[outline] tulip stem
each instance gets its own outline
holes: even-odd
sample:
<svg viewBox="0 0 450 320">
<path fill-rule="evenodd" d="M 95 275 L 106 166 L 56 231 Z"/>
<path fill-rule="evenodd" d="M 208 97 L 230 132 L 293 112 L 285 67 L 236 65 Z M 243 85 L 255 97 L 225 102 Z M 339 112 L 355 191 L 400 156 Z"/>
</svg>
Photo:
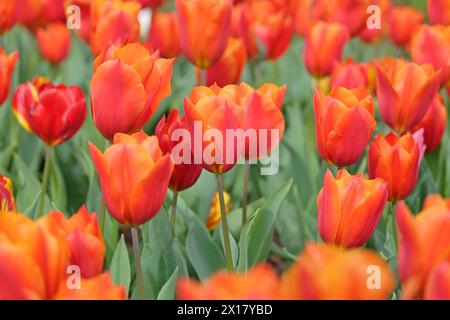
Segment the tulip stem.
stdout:
<svg viewBox="0 0 450 320">
<path fill-rule="evenodd" d="M 175 237 L 176 218 L 177 203 L 178 195 L 178 191 L 174 191 L 173 193 L 172 200 L 171 208 L 170 223 L 173 235 Z"/>
<path fill-rule="evenodd" d="M 37 211 L 35 215 L 36 218 L 40 218 L 43 214 L 45 204 L 45 200 L 47 192 L 47 189 L 50 172 L 50 167 L 52 155 L 52 147 L 46 145 L 45 148 L 45 160 L 44 169 L 41 182 L 41 191 L 38 204 Z"/>
<path fill-rule="evenodd" d="M 250 168 L 250 164 L 249 160 L 245 160 L 244 168 L 244 172 L 243 191 L 243 197 L 242 218 L 242 226 L 246 223 L 248 218 L 247 215 L 248 198 L 249 196 L 248 192 L 249 182 Z"/>
<path fill-rule="evenodd" d="M 397 237 L 397 233 L 395 219 L 395 213 L 396 205 L 393 201 L 390 206 L 390 211 L 391 225 L 391 229 L 393 240 L 393 244 L 395 252 L 396 254 L 398 251 L 398 245 L 397 241 L 398 241 Z"/>
<path fill-rule="evenodd" d="M 233 263 L 232 259 L 230 241 L 228 227 L 227 216 L 224 197 L 223 181 L 221 173 L 216 175 L 218 188 L 219 200 L 220 204 L 223 235 L 225 254 L 227 267 L 228 271 L 233 271 Z"/>
<path fill-rule="evenodd" d="M 106 214 L 106 205 L 104 200 L 101 196 L 100 200 L 99 215 L 99 226 L 102 233 L 103 235 L 104 233 L 104 229 Z M 105 150 L 110 146 L 110 142 L 109 141 L 105 139 L 104 150 Z"/>
<path fill-rule="evenodd" d="M 131 227 L 132 239 L 133 253 L 135 262 L 136 276 L 136 284 L 138 291 L 138 296 L 140 300 L 144 300 L 144 286 L 142 273 L 141 256 L 140 250 L 139 233 L 139 227 L 133 227 L 132 229 Z"/>
</svg>

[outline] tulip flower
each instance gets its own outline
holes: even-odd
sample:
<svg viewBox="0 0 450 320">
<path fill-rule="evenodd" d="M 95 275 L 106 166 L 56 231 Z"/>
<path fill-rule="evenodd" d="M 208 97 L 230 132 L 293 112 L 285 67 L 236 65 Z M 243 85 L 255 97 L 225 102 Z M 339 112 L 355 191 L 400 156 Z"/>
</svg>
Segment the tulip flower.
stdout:
<svg viewBox="0 0 450 320">
<path fill-rule="evenodd" d="M 98 56 L 94 63 L 94 73 L 90 85 L 92 114 L 95 125 L 102 135 L 111 141 L 116 133 L 124 133 L 131 134 L 141 130 L 153 115 L 162 100 L 171 93 L 171 81 L 173 60 L 159 59 L 154 58 L 145 47 L 136 43 L 118 47 L 112 47 Z"/>
<path fill-rule="evenodd" d="M 269 300 L 280 299 L 279 290 L 278 278 L 272 267 L 266 264 L 260 264 L 244 274 L 220 271 L 218 272 L 202 283 L 195 280 L 183 279 L 179 280 L 177 284 L 177 298 L 183 300 Z"/>
<path fill-rule="evenodd" d="M 400 137 L 391 132 L 384 136 L 378 134 L 370 145 L 368 160 L 368 171 L 370 179 L 379 178 L 384 179 L 388 185 L 389 201 L 395 202 L 404 199 L 413 191 L 418 179 L 420 164 L 422 158 L 425 150 L 425 146 L 423 142 L 423 130 L 420 130 L 412 135 L 408 133 Z"/>
<path fill-rule="evenodd" d="M 2 18 L 0 21 L 0 35 L 7 31 L 13 26 L 16 21 L 15 19 L 17 2 L 15 1 L 1 1 L 0 4 L 0 15 Z"/>
<path fill-rule="evenodd" d="M 388 299 L 395 286 L 395 278 L 387 263 L 376 253 L 365 248 L 345 249 L 332 245 L 307 243 L 304 251 L 297 260 L 284 274 L 282 280 L 282 293 L 283 299 L 330 300 L 363 300 Z"/>
<path fill-rule="evenodd" d="M 422 22 L 424 18 L 422 13 L 413 7 L 403 6 L 393 6 L 390 11 L 389 20 L 389 28 L 390 36 L 392 40 L 396 45 L 400 46 L 404 46 L 408 45 L 412 37 Z"/>
<path fill-rule="evenodd" d="M 416 132 L 423 128 L 424 132 L 424 142 L 426 146 L 426 152 L 428 153 L 433 151 L 437 149 L 441 141 L 446 129 L 447 119 L 447 111 L 442 97 L 438 93 L 434 99 L 428 111 L 424 117 L 421 121 L 411 132 Z"/>
<path fill-rule="evenodd" d="M 40 23 L 40 18 L 43 12 L 44 6 L 44 2 L 41 0 L 14 0 L 16 3 L 15 19 L 17 23 L 19 23 L 28 28 L 32 29 L 36 27 L 36 25 Z"/>
<path fill-rule="evenodd" d="M 368 69 L 367 65 L 355 63 L 351 58 L 342 62 L 336 63 L 332 69 L 331 78 L 331 89 L 334 89 L 338 87 L 344 87 L 348 89 L 352 89 L 361 87 L 369 89 Z"/>
<path fill-rule="evenodd" d="M 139 3 L 144 7 L 149 7 L 153 9 L 155 9 L 157 8 L 164 3 L 165 0 L 138 0 Z"/>
<path fill-rule="evenodd" d="M 364 88 L 348 89 L 340 87 L 333 90 L 326 96 L 317 90 L 314 97 L 314 110 L 316 125 L 316 141 L 319 152 L 323 159 L 332 164 L 339 167 L 348 166 L 357 161 L 362 155 L 371 137 L 376 124 L 374 117 L 374 106 L 373 99 Z"/>
<path fill-rule="evenodd" d="M 80 11 L 80 22 L 79 29 L 74 30 L 80 38 L 83 41 L 88 44 L 90 43 L 90 39 L 92 28 L 93 21 L 91 13 L 91 7 L 94 8 L 93 4 L 97 3 L 95 2 L 91 4 L 91 0 L 65 0 L 65 5 L 66 11 L 69 6 L 77 6 Z M 69 11 L 66 13 L 68 14 L 67 18 L 68 22 L 76 22 L 71 19 L 75 18 L 74 12 Z"/>
<path fill-rule="evenodd" d="M 18 58 L 18 52 L 16 51 L 8 55 L 1 47 L 0 50 L 0 105 L 2 105 L 6 100 L 9 94 L 11 78 L 14 70 L 14 68 Z"/>
<path fill-rule="evenodd" d="M 382 64 L 376 64 L 376 88 L 380 111 L 384 122 L 397 132 L 401 134 L 415 127 L 422 119 L 425 115 L 441 83 L 442 77 L 441 71 L 435 71 L 431 65 L 420 65 L 400 59 L 385 59 Z"/>
<path fill-rule="evenodd" d="M 42 15 L 41 19 L 45 22 L 49 23 L 60 22 L 65 22 L 65 1 L 67 0 L 43 0 L 43 4 Z"/>
<path fill-rule="evenodd" d="M 159 51 L 160 56 L 164 58 L 174 58 L 179 56 L 181 50 L 180 47 L 180 38 L 178 22 L 177 16 L 175 12 L 170 12 L 166 13 L 161 11 L 156 11 L 152 14 L 152 18 L 149 35 L 149 42 L 154 49 Z"/>
<path fill-rule="evenodd" d="M 220 58 L 225 50 L 230 33 L 232 4 L 232 0 L 203 1 L 205 0 L 176 0 L 176 8 L 178 16 L 181 45 L 181 49 L 188 60 L 201 69 L 206 69 L 215 64 Z"/>
<path fill-rule="evenodd" d="M 328 243 L 332 243 L 343 246 L 348 248 L 361 246 L 369 240 L 378 224 L 386 204 L 388 195 L 386 182 L 381 179 L 376 179 L 370 180 L 365 178 L 363 174 L 350 175 L 346 170 L 339 170 L 335 179 L 332 174 L 328 169 L 324 178 L 323 187 L 319 193 L 317 198 L 318 216 L 318 230 L 323 240 Z"/>
<path fill-rule="evenodd" d="M 321 78 L 330 75 L 335 62 L 341 60 L 341 56 L 345 45 L 349 39 L 349 34 L 347 29 L 344 25 L 333 23 L 316 22 L 310 29 L 306 37 L 304 52 L 304 62 L 309 73 L 316 78 Z"/>
<path fill-rule="evenodd" d="M 92 278 L 102 273 L 105 256 L 105 244 L 95 214 L 89 214 L 84 205 L 79 211 L 68 219 L 61 212 L 55 211 L 41 218 L 38 222 L 51 232 L 62 234 L 69 248 L 69 261 L 71 265 L 75 265 L 79 267 L 83 278 Z"/>
<path fill-rule="evenodd" d="M 50 62 L 56 64 L 64 60 L 68 55 L 71 44 L 71 35 L 69 30 L 64 23 L 52 23 L 43 28 L 39 28 L 36 33 L 40 51 L 42 56 Z"/>
<path fill-rule="evenodd" d="M 236 84 L 240 80 L 242 71 L 247 61 L 247 55 L 245 46 L 242 40 L 238 38 L 230 37 L 225 51 L 219 61 L 211 67 L 206 70 L 206 83 L 208 87 L 216 83 L 220 86 L 225 86 L 229 84 Z"/>
<path fill-rule="evenodd" d="M 13 188 L 11 180 L 7 177 L 2 175 L 0 175 L 0 214 L 9 212 L 10 211 L 15 211 L 16 207 L 13 192 Z"/>
<path fill-rule="evenodd" d="M 311 24 L 313 19 L 312 15 L 313 5 L 313 0 L 297 0 L 297 7 L 294 22 L 294 29 L 297 34 L 303 37 L 305 37 Z"/>
<path fill-rule="evenodd" d="M 372 17 L 367 18 L 366 26 L 362 28 L 358 35 L 361 40 L 366 43 L 372 43 L 376 42 L 386 35 L 388 27 L 389 22 L 388 18 L 392 7 L 392 0 L 369 0 L 371 6 L 375 5 L 379 10 L 381 20 L 381 24 L 379 28 L 375 27 L 369 28 L 369 24 L 374 23 L 375 21 L 368 21 Z M 371 14 L 376 14 L 372 10 Z M 379 18 L 374 15 L 373 18 Z"/>
<path fill-rule="evenodd" d="M 425 296 L 437 298 L 438 295 L 444 294 L 444 290 L 449 290 L 449 283 L 442 280 L 448 279 L 448 264 L 450 257 L 450 199 L 444 199 L 438 195 L 431 195 L 426 198 L 421 212 L 414 216 L 404 202 L 400 202 L 397 207 L 396 214 L 399 238 L 398 269 L 402 286 L 402 299 L 413 299 L 422 298 Z M 436 286 L 437 278 L 442 281 Z"/>
<path fill-rule="evenodd" d="M 429 19 L 433 25 L 434 24 L 449 25 L 450 23 L 450 1 L 448 0 L 428 0 L 428 11 L 427 9 Z"/>
<path fill-rule="evenodd" d="M 221 220 L 221 215 L 219 199 L 219 195 L 216 191 L 213 196 L 209 213 L 208 219 L 206 223 L 206 227 L 211 231 L 215 229 L 219 224 Z M 229 193 L 225 192 L 224 191 L 225 209 L 225 210 L 228 215 L 231 210 L 232 205 L 231 204 L 231 197 Z"/>
<path fill-rule="evenodd" d="M 427 283 L 425 290 L 424 298 L 430 300 L 450 300 L 450 264 L 448 261 L 444 261 L 437 266 L 429 277 Z"/>
</svg>

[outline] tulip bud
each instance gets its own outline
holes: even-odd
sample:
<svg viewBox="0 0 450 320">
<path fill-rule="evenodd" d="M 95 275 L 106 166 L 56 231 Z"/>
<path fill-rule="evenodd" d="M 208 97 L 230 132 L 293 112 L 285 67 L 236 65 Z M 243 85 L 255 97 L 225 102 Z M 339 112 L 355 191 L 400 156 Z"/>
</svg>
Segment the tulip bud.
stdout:
<svg viewBox="0 0 450 320">
<path fill-rule="evenodd" d="M 363 174 L 351 175 L 345 170 L 339 170 L 335 179 L 328 169 L 324 178 L 323 187 L 319 193 L 317 198 L 318 216 L 318 230 L 323 240 L 328 243 L 332 243 L 346 247 L 356 247 L 361 246 L 369 240 L 378 224 L 385 207 L 388 195 L 386 182 L 381 179 L 376 179 L 370 180 L 365 178 Z"/>
<path fill-rule="evenodd" d="M 384 179 L 388 185 L 389 201 L 395 202 L 406 198 L 413 190 L 418 180 L 420 165 L 425 149 L 423 142 L 423 130 L 420 130 L 412 135 L 408 133 L 400 137 L 391 132 L 385 136 L 377 135 L 370 145 L 368 160 L 368 171 L 370 179 L 379 178 Z"/>
<path fill-rule="evenodd" d="M 428 10 L 427 10 L 430 22 L 433 24 L 450 25 L 450 1 L 446 0 L 428 0 Z"/>
<path fill-rule="evenodd" d="M 371 137 L 376 124 L 374 117 L 374 106 L 373 99 L 364 88 L 350 89 L 340 87 L 331 91 L 328 96 L 323 95 L 320 91 L 316 91 L 314 99 L 314 110 L 316 125 L 316 141 L 319 153 L 325 160 L 339 167 L 348 166 L 357 161 L 362 155 Z"/>
<path fill-rule="evenodd" d="M 18 52 L 16 51 L 7 56 L 6 52 L 0 47 L 0 105 L 2 105 L 6 100 L 9 94 L 11 78 L 14 70 L 14 68 L 18 58 Z"/>
<path fill-rule="evenodd" d="M 152 16 L 151 25 L 149 35 L 149 42 L 154 49 L 159 51 L 161 57 L 166 58 L 174 58 L 180 55 L 180 38 L 178 22 L 177 16 L 175 12 L 171 12 L 165 13 L 161 11 L 155 11 Z"/>
<path fill-rule="evenodd" d="M 219 200 L 219 196 L 218 192 L 215 192 L 212 200 L 208 218 L 206 225 L 207 229 L 211 231 L 215 229 L 219 224 L 221 221 L 221 212 Z M 232 205 L 231 202 L 231 197 L 228 192 L 224 192 L 225 210 L 226 214 L 230 213 Z"/>
<path fill-rule="evenodd" d="M 423 20 L 423 14 L 413 7 L 403 6 L 393 6 L 390 12 L 389 19 L 389 23 L 390 27 L 389 29 L 391 38 L 394 43 L 399 46 L 406 46 L 410 42 L 411 38 L 419 27 Z"/>
<path fill-rule="evenodd" d="M 37 30 L 36 35 L 38 42 L 41 55 L 50 62 L 56 64 L 64 60 L 68 55 L 71 44 L 71 35 L 69 30 L 64 23 L 53 23 Z"/>
<path fill-rule="evenodd" d="M 0 214 L 9 212 L 10 211 L 16 211 L 16 207 L 13 192 L 13 188 L 11 180 L 7 177 L 2 175 L 0 175 Z"/>
</svg>

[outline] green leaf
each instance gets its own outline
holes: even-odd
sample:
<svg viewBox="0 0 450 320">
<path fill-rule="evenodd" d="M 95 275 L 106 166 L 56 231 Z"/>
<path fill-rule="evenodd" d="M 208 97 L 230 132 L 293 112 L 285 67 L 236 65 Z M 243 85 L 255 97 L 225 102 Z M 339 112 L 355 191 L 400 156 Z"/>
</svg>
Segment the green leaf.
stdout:
<svg viewBox="0 0 450 320">
<path fill-rule="evenodd" d="M 178 265 L 173 273 L 166 283 L 164 284 L 159 293 L 157 297 L 157 300 L 172 300 L 175 298 L 176 282 L 178 278 L 179 269 Z"/>
<path fill-rule="evenodd" d="M 125 288 L 128 292 L 130 283 L 131 275 L 130 264 L 128 252 L 123 235 L 122 235 L 120 240 L 117 245 L 112 259 L 110 269 L 112 282 L 116 284 L 123 284 Z"/>
</svg>

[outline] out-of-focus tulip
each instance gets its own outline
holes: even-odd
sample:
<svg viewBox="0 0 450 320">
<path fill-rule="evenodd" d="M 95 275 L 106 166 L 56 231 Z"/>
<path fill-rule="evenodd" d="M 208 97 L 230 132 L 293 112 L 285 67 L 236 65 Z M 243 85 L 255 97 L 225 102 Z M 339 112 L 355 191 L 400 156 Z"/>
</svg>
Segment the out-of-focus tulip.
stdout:
<svg viewBox="0 0 450 320">
<path fill-rule="evenodd" d="M 62 234 L 68 245 L 70 254 L 69 261 L 71 265 L 75 265 L 79 267 L 83 278 L 91 278 L 98 275 L 102 272 L 105 256 L 105 244 L 95 214 L 89 214 L 84 205 L 79 211 L 68 219 L 61 212 L 55 211 L 45 216 L 39 220 L 39 223 L 52 233 L 58 234 Z"/>
<path fill-rule="evenodd" d="M 432 24 L 450 25 L 450 0 L 428 0 L 428 16 Z"/>
<path fill-rule="evenodd" d="M 26 130 L 34 133 L 49 146 L 60 144 L 71 138 L 81 127 L 85 119 L 87 112 L 85 98 L 83 93 L 79 87 L 75 86 L 68 87 L 64 84 L 56 85 L 41 77 L 36 77 L 33 81 L 19 86 L 16 90 L 13 101 L 13 110 L 16 117 L 21 124 Z"/>
<path fill-rule="evenodd" d="M 372 97 L 368 94 L 366 89 L 362 88 L 350 89 L 340 87 L 333 90 L 326 96 L 317 90 L 314 97 L 314 110 L 316 126 L 316 141 L 319 152 L 323 159 L 332 164 L 339 167 L 348 166 L 357 161 L 362 155 L 371 137 L 376 124 L 374 117 L 374 105 Z"/>
<path fill-rule="evenodd" d="M 1 175 L 0 176 L 0 214 L 5 213 L 11 211 L 15 211 L 16 207 L 13 192 L 13 186 L 11 181 L 8 177 Z"/>
<path fill-rule="evenodd" d="M 202 69 L 206 69 L 215 64 L 221 57 L 226 47 L 231 28 L 232 0 L 176 0 L 176 7 L 178 16 L 181 44 L 181 48 L 184 54 L 193 64 Z"/>
<path fill-rule="evenodd" d="M 403 133 L 415 127 L 424 117 L 430 106 L 434 96 L 439 88 L 442 80 L 442 74 L 441 70 L 435 71 L 431 65 L 420 65 L 400 59 L 389 58 L 384 60 L 382 64 L 376 64 L 376 88 L 380 111 L 384 122 L 398 133 Z"/>
<path fill-rule="evenodd" d="M 80 24 L 79 29 L 75 29 L 75 31 L 80 38 L 86 43 L 90 43 L 90 38 L 92 26 L 91 7 L 91 0 L 65 0 L 65 11 L 70 6 L 74 5 L 78 7 L 80 11 Z M 70 19 L 75 17 L 74 14 L 76 12 L 66 12 L 67 18 L 71 22 L 75 22 L 70 20 Z"/>
<path fill-rule="evenodd" d="M 0 15 L 2 18 L 0 21 L 0 35 L 5 32 L 9 30 L 14 24 L 16 20 L 15 21 L 16 13 L 16 8 L 17 2 L 13 0 L 9 0 L 11 1 L 1 1 L 0 4 Z"/>
<path fill-rule="evenodd" d="M 341 24 L 318 22 L 312 26 L 307 35 L 304 51 L 304 62 L 310 74 L 316 78 L 320 78 L 331 74 L 334 63 L 341 60 L 341 56 L 345 45 L 349 39 L 349 34 L 347 28 Z"/>
<path fill-rule="evenodd" d="M 208 219 L 206 223 L 206 227 L 210 230 L 214 230 L 219 224 L 221 220 L 221 214 L 220 209 L 219 196 L 218 192 L 215 192 L 212 200 L 209 214 Z M 225 210 L 227 214 L 231 211 L 232 204 L 231 203 L 231 197 L 228 192 L 224 192 Z"/>
<path fill-rule="evenodd" d="M 368 172 L 370 178 L 382 178 L 387 182 L 388 186 L 389 200 L 394 202 L 404 199 L 413 191 L 418 179 L 420 164 L 422 158 L 425 151 L 425 146 L 423 142 L 423 130 L 420 130 L 413 134 L 407 133 L 400 137 L 391 132 L 384 136 L 378 134 L 372 142 L 370 146 L 368 160 Z"/>
<path fill-rule="evenodd" d="M 58 22 L 65 22 L 65 9 L 64 5 L 66 0 L 43 0 L 42 20 L 47 23 Z"/>
<path fill-rule="evenodd" d="M 389 28 L 390 36 L 392 40 L 396 45 L 401 46 L 406 46 L 410 42 L 411 38 L 416 32 L 418 28 L 422 22 L 424 17 L 422 13 L 413 7 L 403 6 L 393 6 L 390 11 L 389 18 Z"/>
<path fill-rule="evenodd" d="M 174 141 L 171 139 L 175 139 L 175 134 L 177 129 L 187 129 L 185 119 L 180 119 L 179 114 L 177 109 L 173 109 L 166 120 L 165 116 L 160 120 L 155 130 L 155 134 L 158 138 L 160 147 L 164 155 L 165 154 L 170 154 L 174 157 L 179 155 L 173 155 L 172 153 L 175 148 L 181 148 L 185 151 L 189 150 L 191 155 L 190 158 L 190 163 L 178 163 L 175 161 L 174 169 L 170 180 L 169 187 L 175 191 L 181 191 L 189 188 L 197 181 L 200 176 L 202 169 L 201 164 L 194 164 L 194 157 L 191 142 L 185 141 L 179 136 L 180 140 Z M 184 154 L 179 156 L 184 158 Z"/>
<path fill-rule="evenodd" d="M 192 90 L 189 98 L 185 98 L 184 108 L 188 130 L 191 132 L 191 136 L 200 140 L 194 142 L 194 157 L 200 156 L 203 167 L 207 170 L 216 174 L 224 173 L 233 168 L 242 153 L 242 149 L 238 145 L 236 136 L 231 136 L 226 134 L 226 130 L 235 130 L 241 128 L 241 113 L 240 106 L 236 104 L 236 98 L 237 86 L 233 85 L 229 85 L 222 88 L 216 85 L 209 87 L 196 87 Z M 203 136 L 198 137 L 198 132 L 196 133 L 200 128 Z"/>
<path fill-rule="evenodd" d="M 423 298 L 425 289 L 428 283 L 428 297 L 437 296 L 444 293 L 442 289 L 446 288 L 447 294 L 450 287 L 449 283 L 441 282 L 440 286 L 436 286 L 436 277 L 441 278 L 448 267 L 444 264 L 450 262 L 450 199 L 444 199 L 438 195 L 431 195 L 426 198 L 421 212 L 414 216 L 404 202 L 400 202 L 396 211 L 396 217 L 398 228 L 399 243 L 398 262 L 398 267 L 400 278 L 402 285 L 402 298 L 407 299 L 412 299 Z"/>
<path fill-rule="evenodd" d="M 27 27 L 32 29 L 42 21 L 39 21 L 43 11 L 44 7 L 44 0 L 14 0 L 16 3 L 16 9 L 15 14 L 16 12 L 15 21 Z"/>
<path fill-rule="evenodd" d="M 372 43 L 377 41 L 383 37 L 387 34 L 388 24 L 389 23 L 388 19 L 390 10 L 392 6 L 391 0 L 369 0 L 370 4 L 368 5 L 374 5 L 379 8 L 381 23 L 380 28 L 375 28 L 369 29 L 368 24 L 360 31 L 358 35 L 361 40 L 367 43 Z M 374 14 L 374 12 L 371 13 Z"/>
<path fill-rule="evenodd" d="M 65 24 L 57 22 L 58 23 L 53 23 L 46 26 L 37 30 L 36 35 L 38 41 L 39 47 L 40 52 L 43 57 L 50 62 L 55 64 L 60 62 L 64 60 L 68 55 L 71 44 L 71 35 L 69 30 Z"/>
<path fill-rule="evenodd" d="M 118 46 L 122 45 L 129 42 L 137 42 L 139 39 L 140 31 L 140 27 L 138 19 L 138 14 L 141 8 L 140 4 L 134 1 L 124 2 L 126 1 L 103 1 L 99 10 L 99 14 L 92 27 L 93 29 L 91 36 L 91 48 L 94 55 L 97 55 L 107 48 L 112 44 Z"/>
<path fill-rule="evenodd" d="M 177 16 L 175 12 L 169 12 L 155 11 L 152 15 L 152 20 L 150 28 L 149 37 L 149 42 L 154 49 L 159 51 L 161 57 L 166 58 L 173 58 L 177 57 L 180 53 L 180 38 L 178 22 Z"/>
<path fill-rule="evenodd" d="M 154 113 L 162 100 L 171 93 L 171 81 L 173 60 L 159 59 L 154 58 L 145 47 L 136 43 L 119 47 L 113 47 L 99 55 L 94 63 L 94 74 L 91 81 L 91 103 L 93 120 L 97 128 L 106 139 L 111 140 L 116 132 L 132 134 L 142 129 Z"/>
<path fill-rule="evenodd" d="M 444 261 L 437 266 L 431 274 L 428 279 L 424 297 L 425 299 L 434 300 L 450 300 L 450 264 L 448 261 Z"/>
<path fill-rule="evenodd" d="M 228 43 L 227 47 L 224 53 L 217 63 L 207 69 L 206 76 L 206 84 L 209 86 L 216 83 L 220 86 L 224 86 L 230 84 L 235 84 L 239 81 L 243 69 L 247 61 L 247 55 L 245 46 L 242 40 L 238 38 L 230 37 Z"/>
<path fill-rule="evenodd" d="M 184 300 L 271 300 L 280 298 L 279 291 L 279 280 L 275 272 L 272 267 L 266 264 L 261 264 L 251 269 L 245 274 L 227 272 L 223 271 L 218 272 L 202 283 L 195 280 L 185 279 L 179 280 L 177 286 L 177 295 L 179 299 Z"/>
<path fill-rule="evenodd" d="M 137 0 L 142 6 L 143 7 L 149 7 L 155 9 L 162 5 L 165 0 Z M 128 0 L 131 1 L 137 1 L 135 0 Z"/>
<path fill-rule="evenodd" d="M 8 55 L 1 47 L 0 49 L 0 106 L 4 103 L 8 96 L 10 88 L 10 84 L 12 75 L 18 58 L 18 52 L 16 51 Z"/>
<path fill-rule="evenodd" d="M 361 87 L 369 89 L 368 68 L 366 65 L 356 63 L 350 58 L 346 60 L 335 64 L 332 70 L 331 77 L 331 89 L 339 87 L 343 87 L 349 89 L 357 88 Z"/>
<path fill-rule="evenodd" d="M 298 0 L 297 11 L 295 15 L 294 24 L 294 28 L 297 34 L 304 37 L 307 33 L 309 28 L 312 23 L 312 18 L 313 0 Z"/>
<path fill-rule="evenodd" d="M 388 299 L 395 286 L 395 278 L 387 263 L 376 253 L 363 248 L 345 249 L 332 245 L 307 243 L 304 251 L 297 260 L 283 276 L 282 281 L 282 294 L 284 299 L 331 300 L 359 300 Z"/>
<path fill-rule="evenodd" d="M 267 59 L 274 60 L 280 57 L 288 48 L 290 44 L 292 35 L 294 28 L 294 16 L 295 12 L 290 12 L 289 1 L 285 0 L 251 0 L 243 3 L 238 29 L 239 36 L 244 40 L 246 47 L 248 56 L 253 59 L 260 53 Z"/>
<path fill-rule="evenodd" d="M 98 172 L 103 198 L 110 213 L 120 223 L 131 226 L 137 226 L 146 222 L 156 215 L 163 203 L 173 170 L 173 164 L 170 155 L 163 155 L 156 136 L 148 136 L 143 131 L 130 135 L 117 133 L 114 138 L 114 144 L 107 149 L 103 154 L 90 142 L 89 146 L 94 164 Z"/>
<path fill-rule="evenodd" d="M 332 243 L 346 247 L 356 247 L 361 246 L 369 240 L 378 224 L 387 201 L 388 194 L 386 182 L 381 179 L 376 179 L 370 180 L 365 178 L 363 174 L 350 175 L 346 170 L 339 170 L 335 179 L 328 169 L 324 178 L 323 187 L 319 193 L 317 198 L 318 214 L 318 230 L 323 240 L 328 243 Z"/>
<path fill-rule="evenodd" d="M 415 132 L 423 128 L 424 132 L 424 142 L 426 146 L 426 152 L 428 153 L 434 151 L 439 145 L 445 132 L 447 121 L 447 111 L 442 97 L 438 93 L 433 100 L 432 104 L 422 120 L 411 132 Z"/>
<path fill-rule="evenodd" d="M 413 61 L 420 64 L 431 64 L 437 70 L 442 68 L 443 76 L 443 85 L 450 84 L 450 26 L 431 26 L 423 25 L 413 37 L 411 43 L 410 50 Z"/>
</svg>

